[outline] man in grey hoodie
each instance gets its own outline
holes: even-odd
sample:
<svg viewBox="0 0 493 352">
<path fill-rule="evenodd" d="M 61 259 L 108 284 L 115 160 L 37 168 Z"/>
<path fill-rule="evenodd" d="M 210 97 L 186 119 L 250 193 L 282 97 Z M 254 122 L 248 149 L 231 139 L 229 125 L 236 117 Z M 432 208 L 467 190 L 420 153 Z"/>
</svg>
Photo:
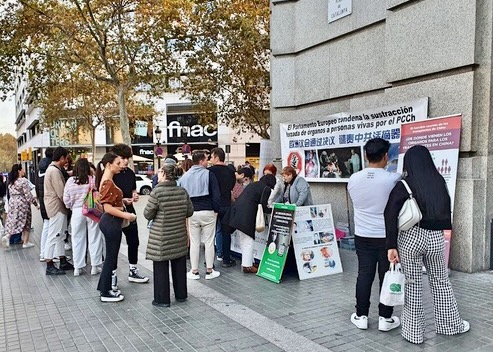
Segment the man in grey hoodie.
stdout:
<svg viewBox="0 0 493 352">
<path fill-rule="evenodd" d="M 205 250 L 205 255 L 207 271 L 205 275 L 206 280 L 212 279 L 218 277 L 220 273 L 213 270 L 214 254 L 214 242 L 217 216 L 221 207 L 220 191 L 218 182 L 216 177 L 212 172 L 207 169 L 208 161 L 207 154 L 203 151 L 194 151 L 192 155 L 193 166 L 184 174 L 180 180 L 180 184 L 188 193 L 191 199 L 194 209 L 194 213 L 189 220 L 190 244 L 190 255 L 191 271 L 187 274 L 187 278 L 195 280 L 200 278 L 198 270 L 200 243 L 201 235 L 204 234 Z"/>
</svg>

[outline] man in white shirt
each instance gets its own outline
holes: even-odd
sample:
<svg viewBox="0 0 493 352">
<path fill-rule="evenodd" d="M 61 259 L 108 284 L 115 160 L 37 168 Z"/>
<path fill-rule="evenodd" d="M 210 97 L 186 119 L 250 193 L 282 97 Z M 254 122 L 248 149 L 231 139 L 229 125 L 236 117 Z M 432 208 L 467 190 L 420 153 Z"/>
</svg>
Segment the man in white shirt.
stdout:
<svg viewBox="0 0 493 352">
<path fill-rule="evenodd" d="M 348 189 L 354 208 L 355 244 L 358 261 L 358 276 L 356 286 L 356 313 L 351 314 L 351 322 L 359 328 L 368 329 L 368 315 L 370 304 L 371 289 L 378 263 L 378 272 L 381 288 L 385 274 L 389 268 L 389 263 L 387 256 L 385 232 L 384 211 L 390 193 L 400 178 L 400 174 L 391 173 L 385 170 L 388 159 L 389 142 L 380 138 L 375 138 L 368 141 L 364 146 L 365 156 L 369 163 L 368 167 L 352 175 L 349 180 Z M 379 303 L 379 331 L 388 331 L 398 327 L 400 322 L 398 317 L 392 316 L 393 308 Z"/>
</svg>

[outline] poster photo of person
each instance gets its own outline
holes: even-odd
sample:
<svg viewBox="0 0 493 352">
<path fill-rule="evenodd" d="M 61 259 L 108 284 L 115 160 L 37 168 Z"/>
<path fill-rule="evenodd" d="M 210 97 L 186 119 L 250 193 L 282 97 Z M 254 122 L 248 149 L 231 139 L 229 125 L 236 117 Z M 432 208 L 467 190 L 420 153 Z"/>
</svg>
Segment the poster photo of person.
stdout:
<svg viewBox="0 0 493 352">
<path fill-rule="evenodd" d="M 387 164 L 385 168 L 388 172 L 395 173 L 396 173 L 398 169 L 399 157 L 399 144 L 397 143 L 392 143 L 390 146 L 388 153 L 388 160 Z"/>
<path fill-rule="evenodd" d="M 361 149 L 358 147 L 348 147 L 346 148 L 324 149 L 318 150 L 320 169 L 320 173 L 319 171 L 320 178 L 349 178 L 351 174 L 360 170 L 361 170 Z"/>
<path fill-rule="evenodd" d="M 315 150 L 308 150 L 306 151 L 305 152 L 305 177 L 308 178 L 318 178 L 319 176 L 319 165 L 317 151 Z"/>
</svg>

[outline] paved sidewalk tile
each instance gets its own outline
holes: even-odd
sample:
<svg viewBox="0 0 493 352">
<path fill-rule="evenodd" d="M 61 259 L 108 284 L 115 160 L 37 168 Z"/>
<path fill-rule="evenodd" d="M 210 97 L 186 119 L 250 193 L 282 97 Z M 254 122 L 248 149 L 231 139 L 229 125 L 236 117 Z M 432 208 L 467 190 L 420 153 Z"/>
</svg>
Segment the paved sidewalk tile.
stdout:
<svg viewBox="0 0 493 352">
<path fill-rule="evenodd" d="M 128 269 L 125 240 L 122 244 L 118 272 L 120 288 L 126 299 L 118 303 L 101 303 L 96 288 L 99 276 L 91 276 L 88 272 L 78 277 L 69 272 L 64 276 L 45 276 L 45 263 L 39 263 L 39 236 L 41 225 L 39 214 L 34 213 L 33 248 L 23 250 L 20 246 L 14 246 L 9 250 L 0 249 L 0 351 L 315 351 L 493 351 L 493 294 L 493 272 L 470 274 L 452 272 L 451 279 L 463 318 L 471 322 L 471 332 L 450 337 L 434 333 L 433 309 L 426 277 L 424 298 L 427 328 L 425 342 L 417 347 L 402 339 L 399 329 L 385 333 L 377 331 L 378 311 L 378 289 L 375 282 L 369 319 L 370 327 L 367 331 L 357 330 L 348 319 L 354 308 L 354 292 L 357 270 L 357 260 L 354 252 L 341 250 L 344 273 L 310 280 L 299 281 L 296 275 L 285 275 L 281 284 L 275 284 L 256 276 L 240 273 L 240 266 L 225 268 L 215 263 L 222 276 L 210 281 L 200 280 L 189 283 L 190 298 L 182 304 L 172 300 L 171 308 L 159 308 L 152 306 L 152 284 L 136 284 L 127 282 Z M 152 277 L 151 263 L 143 258 L 148 237 L 144 219 L 139 214 L 141 239 L 139 266 L 144 274 Z M 137 211 L 141 212 L 147 200 L 142 196 Z M 394 312 L 400 316 L 400 306 Z"/>
</svg>

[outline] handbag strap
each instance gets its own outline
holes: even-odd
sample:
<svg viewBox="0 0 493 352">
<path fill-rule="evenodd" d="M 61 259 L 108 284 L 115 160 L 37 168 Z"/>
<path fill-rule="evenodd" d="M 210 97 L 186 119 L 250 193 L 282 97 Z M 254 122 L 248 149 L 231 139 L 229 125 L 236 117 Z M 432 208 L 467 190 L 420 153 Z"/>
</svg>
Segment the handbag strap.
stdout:
<svg viewBox="0 0 493 352">
<path fill-rule="evenodd" d="M 413 193 L 409 186 L 405 180 L 401 180 L 401 181 L 405 187 L 411 199 L 412 197 L 413 199 Z"/>
</svg>

